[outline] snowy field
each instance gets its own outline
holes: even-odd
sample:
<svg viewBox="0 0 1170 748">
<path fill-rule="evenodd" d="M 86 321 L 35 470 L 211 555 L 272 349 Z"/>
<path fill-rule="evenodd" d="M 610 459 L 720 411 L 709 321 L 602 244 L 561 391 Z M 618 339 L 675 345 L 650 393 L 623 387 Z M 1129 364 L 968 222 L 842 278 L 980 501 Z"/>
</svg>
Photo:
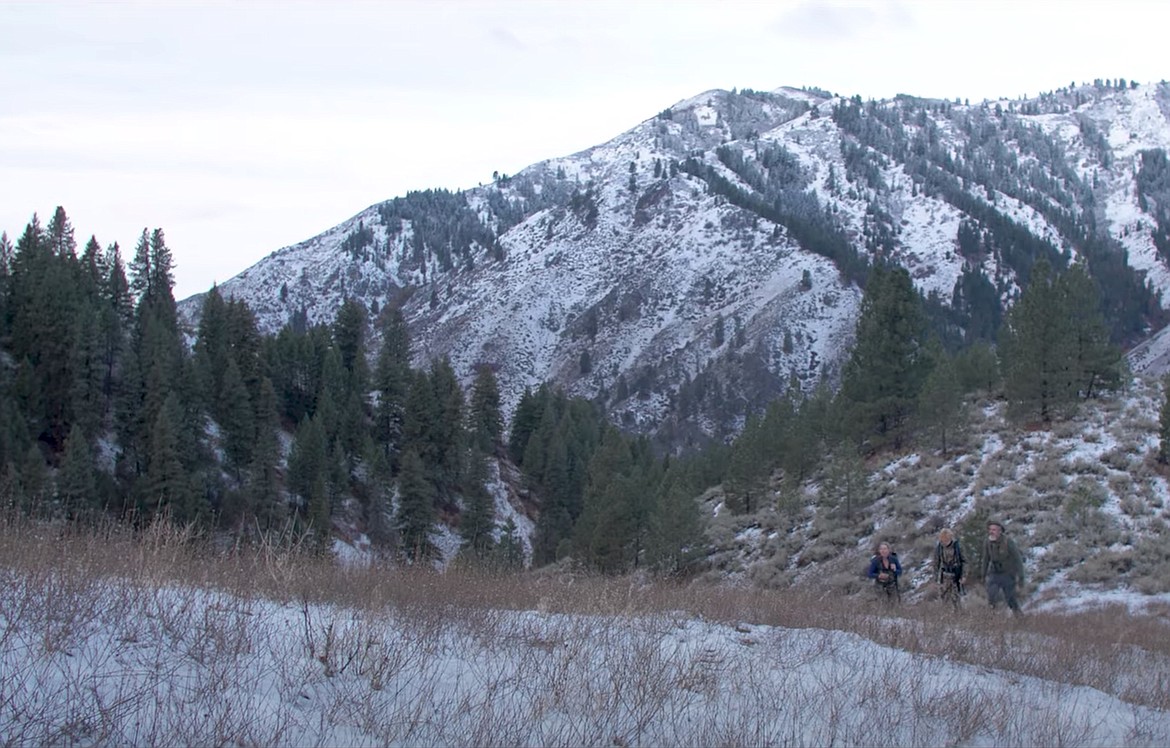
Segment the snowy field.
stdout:
<svg viewBox="0 0 1170 748">
<path fill-rule="evenodd" d="M 795 593 L 652 586 L 638 581 L 530 576 L 519 580 L 460 579 L 459 572 L 406 576 L 387 570 L 332 570 L 261 557 L 229 574 L 167 546 L 100 547 L 92 540 L 54 555 L 50 540 L 21 554 L 10 533 L 0 547 L 0 745 L 693 746 L 957 745 L 970 746 L 1160 746 L 1170 744 L 1169 666 L 1164 619 L 1081 612 L 1065 619 L 1042 613 L 1018 621 L 974 607 L 954 617 L 924 603 L 887 612 L 855 600 L 812 604 Z"/>
</svg>

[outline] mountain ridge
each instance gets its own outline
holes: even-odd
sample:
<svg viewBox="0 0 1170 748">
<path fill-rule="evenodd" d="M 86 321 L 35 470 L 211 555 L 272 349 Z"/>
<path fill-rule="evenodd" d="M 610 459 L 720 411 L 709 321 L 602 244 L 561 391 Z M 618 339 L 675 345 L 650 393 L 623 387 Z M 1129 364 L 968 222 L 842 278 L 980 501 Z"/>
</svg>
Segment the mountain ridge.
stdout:
<svg viewBox="0 0 1170 748">
<path fill-rule="evenodd" d="M 551 381 L 572 394 L 603 400 L 613 421 L 675 447 L 734 435 L 746 416 L 791 387 L 809 393 L 821 380 L 833 381 L 853 334 L 866 267 L 877 261 L 905 266 L 922 294 L 954 309 L 955 289 L 963 291 L 954 334 L 967 337 L 985 314 L 971 299 L 990 292 L 999 314 L 1019 292 L 1032 263 L 1040 255 L 1061 262 L 1084 256 L 1113 295 L 1106 302 L 1117 336 L 1133 343 L 1164 322 L 1162 304 L 1170 275 L 1158 238 L 1168 225 L 1164 187 L 1146 161 L 1170 147 L 1170 87 L 1119 81 L 1062 89 L 1030 99 L 963 104 L 905 96 L 869 103 L 808 89 L 707 91 L 683 100 L 603 144 L 535 164 L 466 192 L 425 191 L 378 203 L 306 242 L 279 250 L 220 286 L 221 293 L 248 301 L 263 331 L 274 332 L 291 319 L 328 323 L 344 298 L 360 298 L 374 317 L 389 304 L 401 308 L 411 328 L 417 361 L 446 356 L 466 384 L 478 364 L 496 369 L 506 413 L 526 389 Z M 196 321 L 201 294 L 180 303 L 185 320 Z"/>
</svg>

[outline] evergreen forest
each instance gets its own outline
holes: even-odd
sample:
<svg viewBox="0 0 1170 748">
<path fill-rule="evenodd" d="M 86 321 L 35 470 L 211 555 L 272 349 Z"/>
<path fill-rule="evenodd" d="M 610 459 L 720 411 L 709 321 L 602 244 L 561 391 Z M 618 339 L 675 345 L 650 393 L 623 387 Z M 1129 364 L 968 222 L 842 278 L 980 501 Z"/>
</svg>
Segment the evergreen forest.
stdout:
<svg viewBox="0 0 1170 748">
<path fill-rule="evenodd" d="M 144 230 L 127 256 L 116 242 L 103 247 L 93 236 L 80 245 L 65 210 L 59 207 L 45 226 L 35 215 L 16 240 L 0 236 L 0 500 L 8 510 L 60 522 L 177 523 L 216 541 L 299 543 L 326 553 L 340 528 L 359 527 L 379 552 L 410 564 L 437 560 L 440 527 L 458 533 L 461 561 L 504 568 L 548 564 L 567 558 L 604 574 L 646 569 L 681 575 L 700 568 L 708 551 L 699 499 L 719 485 L 725 511 L 750 514 L 767 502 L 797 501 L 799 487 L 816 478 L 825 507 L 850 517 L 860 510 L 857 487 L 869 458 L 916 448 L 947 452 L 962 425 L 971 392 L 1003 397 L 1020 422 L 1051 422 L 1124 381 L 1122 357 L 1094 276 L 1085 262 L 1064 263 L 1059 252 L 1039 253 L 1020 297 L 985 334 L 944 342 L 931 318 L 931 302 L 916 291 L 906 270 L 877 261 L 856 278 L 865 285 L 856 341 L 835 391 L 825 381 L 809 396 L 792 390 L 748 417 L 736 439 L 680 454 L 662 454 L 648 439 L 625 433 L 606 421 L 600 404 L 569 396 L 548 385 L 526 391 L 513 413 L 504 413 L 492 361 L 480 362 L 466 389 L 448 360 L 416 362 L 407 322 L 395 306 L 372 311 L 355 300 L 345 301 L 330 324 L 311 325 L 296 316 L 275 335 L 262 335 L 247 304 L 209 291 L 196 329 L 183 328 L 173 294 L 173 259 L 162 229 Z M 821 245 L 850 273 L 856 258 L 826 225 L 805 219 L 780 191 L 767 209 L 792 230 L 823 234 Z M 498 511 L 500 487 L 506 478 L 534 526 L 529 560 L 517 525 Z M 760 157 L 782 171 L 786 155 L 778 150 Z M 729 151 L 720 155 L 734 169 L 745 169 Z M 835 115 L 848 125 L 852 103 Z M 698 163 L 682 163 L 685 171 L 702 172 Z"/>
</svg>

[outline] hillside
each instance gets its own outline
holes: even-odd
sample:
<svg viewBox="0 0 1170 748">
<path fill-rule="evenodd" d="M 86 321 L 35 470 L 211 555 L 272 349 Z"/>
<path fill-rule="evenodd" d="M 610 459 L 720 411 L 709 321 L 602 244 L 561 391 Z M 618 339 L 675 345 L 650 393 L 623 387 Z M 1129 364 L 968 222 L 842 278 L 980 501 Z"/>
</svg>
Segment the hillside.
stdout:
<svg viewBox="0 0 1170 748">
<path fill-rule="evenodd" d="M 989 336 L 1039 256 L 1058 264 L 1084 258 L 1101 288 L 1116 341 L 1131 346 L 1165 322 L 1161 299 L 1169 285 L 1166 206 L 1170 199 L 1164 152 L 1170 144 L 1170 86 L 1099 81 L 1026 99 L 964 103 L 911 98 L 864 102 L 814 90 L 710 91 L 679 102 L 604 144 L 570 156 L 553 158 L 461 194 L 432 189 L 380 202 L 316 237 L 277 252 L 223 284 L 222 293 L 245 300 L 269 333 L 291 320 L 328 322 L 346 297 L 360 300 L 375 315 L 389 305 L 401 307 L 416 341 L 418 364 L 446 355 L 465 383 L 480 362 L 495 368 L 508 413 L 526 388 L 553 381 L 575 395 L 604 398 L 613 421 L 676 446 L 736 434 L 744 417 L 792 386 L 808 392 L 823 378 L 834 379 L 852 334 L 867 266 L 891 261 L 909 269 L 919 290 L 939 303 L 939 330 L 960 340 Z M 200 296 L 181 304 L 187 320 L 197 317 Z"/>
<path fill-rule="evenodd" d="M 1165 467 L 1156 463 L 1162 390 L 1159 381 L 1137 376 L 1123 393 L 1087 403 L 1074 418 L 1046 426 L 1036 423 L 1016 425 L 1005 419 L 1003 401 L 983 399 L 969 405 L 970 425 L 946 457 L 933 444 L 870 460 L 865 466 L 865 490 L 849 516 L 829 480 L 830 467 L 794 493 L 774 484 L 775 501 L 751 516 L 726 512 L 717 489 L 705 498 L 712 519 L 708 532 L 716 547 L 713 574 L 770 586 L 826 587 L 845 595 L 869 593 L 863 570 L 877 542 L 891 542 L 904 564 L 908 601 L 932 599 L 930 564 L 938 529 L 954 526 L 970 557 L 981 545 L 987 519 L 1002 520 L 1025 554 L 1028 568 L 1028 607 L 1059 610 L 1086 602 L 1122 601 L 1137 608 L 1170 604 L 1170 551 L 1165 542 L 1170 510 L 1170 488 Z M 974 589 L 972 600 L 981 600 L 981 590 Z"/>
</svg>

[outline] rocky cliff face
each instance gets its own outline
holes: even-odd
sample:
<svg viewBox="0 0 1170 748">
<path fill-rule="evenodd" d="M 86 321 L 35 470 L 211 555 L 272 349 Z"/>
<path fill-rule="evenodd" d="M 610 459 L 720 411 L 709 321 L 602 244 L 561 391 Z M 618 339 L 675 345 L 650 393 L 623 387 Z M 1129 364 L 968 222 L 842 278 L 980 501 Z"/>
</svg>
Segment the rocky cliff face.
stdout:
<svg viewBox="0 0 1170 748">
<path fill-rule="evenodd" d="M 420 191 L 372 206 L 323 234 L 275 253 L 222 285 L 222 293 L 246 300 L 268 332 L 293 320 L 328 323 L 345 297 L 362 299 L 374 315 L 389 305 L 400 305 L 410 325 L 419 363 L 444 355 L 468 381 L 476 364 L 494 365 L 508 412 L 524 390 L 549 380 L 580 396 L 603 398 L 616 422 L 675 444 L 736 433 L 744 417 L 790 387 L 807 391 L 836 372 L 850 344 L 867 267 L 876 261 L 901 264 L 935 305 L 941 331 L 959 338 L 991 334 L 993 318 L 1012 301 L 1039 256 L 1059 264 L 1082 258 L 1100 285 L 1117 340 L 1134 344 L 1162 323 L 1161 295 L 1170 285 L 1170 168 L 1170 86 L 1099 82 L 1030 99 L 972 104 L 902 97 L 873 103 L 807 90 L 708 92 L 678 103 L 595 149 L 542 162 L 468 192 Z M 187 320 L 196 319 L 201 299 L 193 296 L 180 305 Z"/>
</svg>

